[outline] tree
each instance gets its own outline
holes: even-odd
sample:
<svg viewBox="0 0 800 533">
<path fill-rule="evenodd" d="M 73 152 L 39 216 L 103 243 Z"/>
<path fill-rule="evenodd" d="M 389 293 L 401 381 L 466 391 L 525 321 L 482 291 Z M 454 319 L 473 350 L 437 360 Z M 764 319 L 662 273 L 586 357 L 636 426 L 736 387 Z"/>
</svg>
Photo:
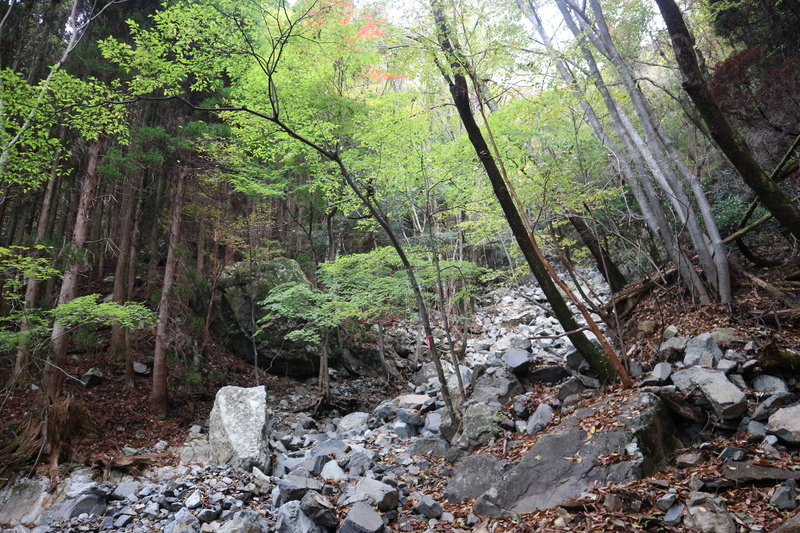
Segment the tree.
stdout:
<svg viewBox="0 0 800 533">
<path fill-rule="evenodd" d="M 694 40 L 686 25 L 680 10 L 674 0 L 656 0 L 668 29 L 676 58 L 683 78 L 683 86 L 702 116 L 712 137 L 748 186 L 752 189 L 777 221 L 796 238 L 800 238 L 800 208 L 767 174 L 729 124 L 712 95 L 699 67 L 693 46 Z"/>
<path fill-rule="evenodd" d="M 442 75 L 449 86 L 453 101 L 472 145 L 485 170 L 511 229 L 533 273 L 559 321 L 580 353 L 603 378 L 609 380 L 618 375 L 626 386 L 631 386 L 630 379 L 613 350 L 595 324 L 593 331 L 603 345 L 602 349 L 593 344 L 583 333 L 556 285 L 557 276 L 534 241 L 532 227 L 522 215 L 516 200 L 472 112 L 469 84 L 477 78 L 470 64 L 464 56 L 447 20 L 442 3 L 437 0 L 431 0 L 431 6 L 437 40 L 445 59 L 437 63 L 442 71 Z M 594 324 L 584 307 L 584 315 L 589 323 Z M 480 93 L 477 98 L 481 100 L 485 97 Z"/>
</svg>

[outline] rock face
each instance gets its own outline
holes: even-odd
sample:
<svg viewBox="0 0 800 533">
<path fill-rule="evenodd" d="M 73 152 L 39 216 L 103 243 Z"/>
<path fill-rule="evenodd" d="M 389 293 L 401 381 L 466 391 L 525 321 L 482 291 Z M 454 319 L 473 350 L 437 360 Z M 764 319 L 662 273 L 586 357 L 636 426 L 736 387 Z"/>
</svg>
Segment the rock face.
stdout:
<svg viewBox="0 0 800 533">
<path fill-rule="evenodd" d="M 213 460 L 219 464 L 226 464 L 249 471 L 255 466 L 264 471 L 269 471 L 270 464 L 269 445 L 269 418 L 266 400 L 266 391 L 264 387 L 244 388 L 228 386 L 218 391 L 210 417 L 209 440 Z"/>
<path fill-rule="evenodd" d="M 623 482 L 637 479 L 662 467 L 666 457 L 678 444 L 673 435 L 674 429 L 665 409 L 658 397 L 648 393 L 639 393 L 617 409 L 614 418 L 622 425 L 610 431 L 598 431 L 590 436 L 588 432 L 594 425 L 592 419 L 599 416 L 606 418 L 611 415 L 608 405 L 598 405 L 578 410 L 550 433 L 543 435 L 528 452 L 518 465 L 476 501 L 475 512 L 496 517 L 529 512 L 550 507 L 575 496 L 596 483 Z M 625 458 L 619 462 L 605 465 L 598 463 L 598 458 L 609 454 L 625 452 Z"/>
<path fill-rule="evenodd" d="M 219 287 L 222 294 L 219 319 L 215 326 L 227 347 L 247 362 L 254 363 L 252 336 L 254 335 L 253 327 L 264 315 L 257 302 L 262 301 L 273 288 L 283 283 L 309 283 L 297 262 L 287 258 L 277 258 L 271 261 L 254 263 L 244 262 L 233 265 L 225 270 L 219 280 Z M 316 375 L 318 368 L 318 354 L 313 347 L 307 349 L 306 344 L 286 342 L 283 336 L 291 330 L 292 325 L 287 320 L 277 320 L 256 337 L 256 346 L 259 362 L 272 373 L 299 378 L 306 378 Z M 254 308 L 256 317 L 250 316 Z"/>
</svg>

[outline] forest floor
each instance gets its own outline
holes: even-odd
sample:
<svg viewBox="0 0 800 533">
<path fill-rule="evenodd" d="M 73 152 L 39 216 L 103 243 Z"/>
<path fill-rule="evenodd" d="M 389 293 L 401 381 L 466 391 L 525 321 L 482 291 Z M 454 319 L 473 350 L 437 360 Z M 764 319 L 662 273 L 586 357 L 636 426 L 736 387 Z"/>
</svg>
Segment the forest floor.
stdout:
<svg viewBox="0 0 800 533">
<path fill-rule="evenodd" d="M 182 365 L 172 363 L 170 376 L 172 415 L 161 421 L 148 410 L 150 376 L 137 376 L 134 391 L 123 391 L 123 362 L 108 359 L 103 342 L 88 350 L 73 350 L 67 372 L 78 377 L 94 366 L 105 375 L 100 385 L 87 389 L 77 380 L 67 379 L 64 392 L 87 405 L 95 428 L 90 438 L 73 449 L 70 459 L 77 464 L 93 464 L 121 454 L 124 446 L 147 452 L 160 440 L 177 447 L 184 443 L 191 426 L 207 421 L 218 388 L 225 385 L 252 386 L 263 385 L 278 399 L 294 394 L 301 402 L 292 406 L 296 412 L 313 406 L 315 385 L 259 373 L 215 342 L 211 342 L 198 376 L 185 372 Z M 734 275 L 735 303 L 730 311 L 723 306 L 699 306 L 687 301 L 675 284 L 653 288 L 639 303 L 620 329 L 627 345 L 625 352 L 649 369 L 656 361 L 661 330 L 668 325 L 676 325 L 683 335 L 689 336 L 721 327 L 733 327 L 742 338 L 755 340 L 762 346 L 773 343 L 784 349 L 800 353 L 800 314 L 781 318 L 776 311 L 790 306 L 800 292 L 799 283 L 786 280 L 787 276 L 800 270 L 800 258 L 796 257 L 776 267 L 745 273 L 738 269 Z M 758 443 L 730 434 L 718 434 L 712 442 L 704 444 L 708 460 L 690 469 L 672 467 L 649 479 L 618 486 L 595 489 L 596 500 L 582 500 L 569 509 L 570 523 L 563 527 L 554 526 L 554 509 L 492 523 L 491 531 L 614 531 L 649 530 L 653 517 L 655 488 L 668 486 L 688 493 L 688 482 L 695 475 L 715 477 L 714 452 L 726 445 L 739 445 L 752 450 Z M 790 516 L 768 505 L 770 489 L 725 487 L 719 491 L 728 501 L 729 508 L 745 521 L 755 520 L 769 530 Z M 37 392 L 29 388 L 4 391 L 0 411 L 0 451 L 7 446 L 25 422 L 38 415 L 35 409 Z M 370 411 L 377 403 L 402 391 L 388 389 L 384 379 L 339 379 L 333 385 L 361 400 L 358 410 Z M 531 444 L 530 438 L 519 436 L 499 440 L 483 451 L 512 460 L 522 456 Z M 451 467 L 442 461 L 432 461 L 431 471 L 421 474 L 417 484 L 440 496 Z M 152 359 L 153 338 L 146 336 L 137 341 L 137 361 Z M 601 505 L 602 495 L 612 490 L 624 503 L 620 509 L 609 510 Z M 612 386 L 585 400 L 614 402 L 620 391 Z M 638 324 L 646 319 L 655 322 L 658 332 L 644 338 L 637 331 Z M 463 518 L 471 511 L 471 503 L 445 505 L 445 510 Z M 0 358 L 0 378 L 5 384 L 13 365 L 11 356 Z M 774 462 L 800 469 L 800 459 L 789 454 Z M 14 462 L 19 474 L 30 472 L 30 462 Z M 488 523 L 481 523 L 472 531 L 490 531 Z M 541 387 L 541 395 L 553 394 L 552 388 Z M 420 522 L 420 532 L 429 527 Z M 8 470 L 1 477 L 12 475 Z"/>
</svg>

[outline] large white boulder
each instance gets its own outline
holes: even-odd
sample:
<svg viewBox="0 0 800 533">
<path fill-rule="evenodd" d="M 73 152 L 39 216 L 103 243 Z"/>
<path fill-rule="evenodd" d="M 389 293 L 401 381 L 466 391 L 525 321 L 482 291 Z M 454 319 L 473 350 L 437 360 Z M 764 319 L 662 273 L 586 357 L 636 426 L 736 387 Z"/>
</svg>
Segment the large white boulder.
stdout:
<svg viewBox="0 0 800 533">
<path fill-rule="evenodd" d="M 227 464 L 249 472 L 254 466 L 263 471 L 270 471 L 269 436 L 269 417 L 266 398 L 266 391 L 263 386 L 247 388 L 227 386 L 218 391 L 210 417 L 209 442 L 213 461 L 220 465 Z"/>
</svg>

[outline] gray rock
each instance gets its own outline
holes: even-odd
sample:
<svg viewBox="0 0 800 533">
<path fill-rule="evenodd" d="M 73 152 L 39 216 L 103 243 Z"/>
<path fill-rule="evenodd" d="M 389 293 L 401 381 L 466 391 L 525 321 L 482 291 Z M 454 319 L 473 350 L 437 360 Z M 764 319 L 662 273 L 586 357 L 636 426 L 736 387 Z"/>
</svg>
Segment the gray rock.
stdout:
<svg viewBox="0 0 800 533">
<path fill-rule="evenodd" d="M 416 394 L 406 394 L 396 398 L 398 408 L 420 410 L 430 398 L 428 395 Z"/>
<path fill-rule="evenodd" d="M 711 333 L 702 333 L 689 340 L 685 348 L 685 354 L 683 362 L 687 367 L 694 366 L 699 364 L 703 354 L 707 353 L 711 354 L 712 359 L 711 363 L 706 366 L 712 366 L 722 358 L 723 353 Z"/>
<path fill-rule="evenodd" d="M 752 420 L 748 423 L 746 431 L 751 435 L 758 436 L 766 436 L 766 427 L 764 423 L 756 420 Z"/>
<path fill-rule="evenodd" d="M 356 452 L 351 455 L 345 469 L 352 475 L 357 476 L 363 475 L 373 467 L 374 462 L 371 456 L 363 452 Z"/>
<path fill-rule="evenodd" d="M 324 533 L 324 530 L 318 525 L 307 515 L 303 512 L 300 501 L 291 501 L 284 504 L 277 510 L 275 533 Z"/>
<path fill-rule="evenodd" d="M 369 414 L 364 412 L 355 412 L 349 414 L 342 418 L 337 426 L 337 435 L 344 437 L 364 433 L 367 429 L 367 422 L 369 418 Z"/>
<path fill-rule="evenodd" d="M 228 464 L 249 472 L 254 465 L 263 471 L 270 471 L 269 424 L 265 387 L 245 388 L 226 386 L 218 391 L 210 417 L 209 440 L 213 460 L 218 464 Z"/>
<path fill-rule="evenodd" d="M 182 508 L 176 513 L 173 521 L 164 528 L 164 533 L 197 533 L 200 529 L 201 525 L 198 519 L 186 509 Z"/>
<path fill-rule="evenodd" d="M 523 350 L 530 350 L 532 344 L 530 340 L 524 337 L 515 337 L 511 339 L 511 348 Z"/>
<path fill-rule="evenodd" d="M 417 426 L 412 425 L 398 420 L 392 423 L 390 427 L 398 437 L 403 438 L 410 438 L 416 436 L 418 432 L 417 430 Z"/>
<path fill-rule="evenodd" d="M 509 366 L 512 372 L 517 375 L 525 373 L 529 368 L 532 362 L 532 355 L 528 350 L 512 348 L 506 351 L 504 358 L 505 363 Z"/>
<path fill-rule="evenodd" d="M 752 380 L 751 386 L 754 390 L 762 392 L 769 392 L 788 393 L 788 388 L 786 383 L 782 378 L 775 376 L 765 374 L 761 374 Z"/>
<path fill-rule="evenodd" d="M 466 498 L 473 499 L 478 497 L 490 489 L 492 485 L 499 481 L 509 468 L 508 461 L 480 454 L 475 454 L 468 457 L 456 468 L 454 473 L 448 482 L 443 496 L 451 503 L 457 503 Z M 476 475 L 479 471 L 480 475 Z"/>
<path fill-rule="evenodd" d="M 534 435 L 544 430 L 550 423 L 553 417 L 553 408 L 548 404 L 540 404 L 536 409 L 527 422 L 526 431 L 528 435 Z"/>
<path fill-rule="evenodd" d="M 724 372 L 726 374 L 733 372 L 737 368 L 738 364 L 737 362 L 729 359 L 724 359 L 719 361 L 717 365 L 717 370 Z"/>
<path fill-rule="evenodd" d="M 279 318 L 271 322 L 269 328 L 263 328 L 255 338 L 253 324 L 257 324 L 266 314 L 258 303 L 264 300 L 272 289 L 283 283 L 310 284 L 298 263 L 288 258 L 280 257 L 267 261 L 249 262 L 245 261 L 226 267 L 219 279 L 218 287 L 222 295 L 219 307 L 219 320 L 215 326 L 222 335 L 223 343 L 238 356 L 250 364 L 254 363 L 254 339 L 259 363 L 267 362 L 272 373 L 302 379 L 318 375 L 319 357 L 316 350 L 309 350 L 306 341 L 287 341 L 286 336 L 295 326 L 287 319 Z M 377 356 L 358 359 L 343 353 L 334 353 L 352 366 L 353 371 L 361 374 L 380 370 L 380 362 Z M 253 308 L 257 312 L 255 317 L 251 315 Z"/>
<path fill-rule="evenodd" d="M 56 522 L 66 520 L 77 517 L 84 513 L 90 516 L 101 516 L 104 512 L 106 508 L 106 497 L 96 494 L 82 494 L 73 499 L 68 499 L 55 505 L 42 516 L 41 524 L 46 525 Z"/>
<path fill-rule="evenodd" d="M 662 340 L 665 341 L 678 335 L 679 331 L 677 327 L 678 326 L 670 325 L 664 329 L 662 336 Z"/>
<path fill-rule="evenodd" d="M 797 486 L 796 481 L 792 479 L 784 482 L 777 488 L 770 499 L 770 504 L 783 511 L 790 511 L 797 508 L 797 501 L 796 492 Z"/>
<path fill-rule="evenodd" d="M 738 336 L 733 328 L 715 328 L 711 333 L 718 345 L 722 347 L 728 347 L 734 343 L 743 342 Z"/>
<path fill-rule="evenodd" d="M 441 518 L 443 511 L 442 506 L 430 495 L 425 495 L 420 498 L 418 502 L 414 507 L 414 511 L 426 518 L 431 519 L 437 519 Z"/>
<path fill-rule="evenodd" d="M 297 500 L 301 500 L 309 490 L 322 491 L 322 485 L 319 481 L 297 475 L 291 474 L 278 481 L 277 487 L 279 492 L 278 504 L 281 505 L 287 502 Z"/>
<path fill-rule="evenodd" d="M 441 427 L 442 421 L 442 417 L 441 413 L 437 412 L 431 412 L 426 415 L 424 425 L 424 429 L 433 433 L 439 433 Z"/>
<path fill-rule="evenodd" d="M 380 403 L 373 411 L 373 415 L 380 420 L 387 421 L 391 421 L 396 414 L 396 408 L 393 400 L 387 399 Z"/>
<path fill-rule="evenodd" d="M 580 379 L 576 377 L 572 377 L 559 387 L 557 395 L 558 399 L 562 401 L 568 397 L 583 392 L 587 388 Z"/>
<path fill-rule="evenodd" d="M 399 493 L 398 489 L 380 481 L 367 478 L 362 478 L 353 489 L 352 495 L 346 498 L 345 505 L 356 502 L 366 502 L 371 504 L 381 511 L 388 511 L 397 507 L 399 500 Z"/>
<path fill-rule="evenodd" d="M 676 336 L 666 339 L 659 347 L 659 352 L 676 352 L 684 350 L 687 346 L 688 340 L 686 337 L 680 337 Z"/>
<path fill-rule="evenodd" d="M 0 489 L 0 523 L 32 523 L 37 521 L 50 503 L 50 495 L 47 491 L 49 479 L 44 477 L 34 479 L 24 478 L 8 483 Z"/>
<path fill-rule="evenodd" d="M 677 504 L 673 506 L 665 513 L 664 520 L 665 525 L 669 526 L 674 527 L 680 524 L 683 518 L 685 508 L 685 504 Z"/>
<path fill-rule="evenodd" d="M 338 526 L 338 521 L 336 517 L 336 510 L 332 503 L 324 496 L 315 491 L 308 491 L 300 503 L 302 511 L 316 523 L 320 526 L 328 528 L 334 528 Z"/>
<path fill-rule="evenodd" d="M 662 497 L 661 497 L 656 500 L 656 507 L 662 511 L 667 512 L 673 505 L 677 499 L 677 494 L 668 494 Z"/>
<path fill-rule="evenodd" d="M 698 388 L 712 406 L 714 410 L 720 418 L 725 419 L 735 418 L 741 416 L 747 411 L 748 405 L 744 393 L 730 381 L 724 373 L 720 371 L 697 367 L 693 367 L 673 373 L 671 377 L 673 382 L 683 393 L 688 393 Z"/>
<path fill-rule="evenodd" d="M 656 364 L 652 372 L 651 371 L 651 376 L 657 380 L 662 383 L 666 381 L 670 376 L 672 372 L 672 367 L 670 363 L 664 362 Z"/>
<path fill-rule="evenodd" d="M 86 388 L 90 388 L 96 386 L 101 383 L 104 376 L 101 370 L 94 367 L 89 369 L 86 373 L 81 376 L 80 380 Z"/>
<path fill-rule="evenodd" d="M 721 498 L 716 497 L 710 494 L 698 492 L 691 492 L 686 505 L 687 511 L 684 518 L 684 522 L 687 527 L 698 529 L 705 533 L 736 533 L 737 529 L 733 518 L 724 505 Z"/>
<path fill-rule="evenodd" d="M 494 402 L 499 404 L 503 404 L 510 399 L 525 392 L 523 387 L 518 378 L 505 368 L 490 368 L 475 381 L 473 393 L 469 399 L 473 402 Z"/>
<path fill-rule="evenodd" d="M 116 500 L 124 500 L 129 498 L 138 492 L 141 487 L 141 483 L 137 481 L 129 481 L 125 482 L 122 482 L 117 485 L 111 494 L 109 499 Z"/>
<path fill-rule="evenodd" d="M 794 396 L 792 394 L 784 393 L 777 393 L 771 395 L 756 407 L 751 417 L 752 420 L 762 421 L 766 420 L 779 409 L 789 404 L 794 400 Z"/>
<path fill-rule="evenodd" d="M 405 409 L 397 409 L 397 418 L 404 423 L 416 426 L 422 426 L 424 422 L 421 415 L 419 411 L 415 410 Z"/>
<path fill-rule="evenodd" d="M 339 466 L 337 462 L 332 460 L 326 463 L 320 474 L 321 478 L 328 481 L 340 482 L 347 481 L 348 478 L 346 474 L 343 469 Z"/>
<path fill-rule="evenodd" d="M 461 430 L 454 439 L 451 447 L 446 456 L 448 461 L 453 463 L 489 442 L 493 438 L 500 434 L 501 430 L 497 423 L 499 419 L 500 404 L 492 403 L 477 403 L 468 406 L 463 415 Z"/>
<path fill-rule="evenodd" d="M 666 408 L 656 396 L 648 393 L 639 393 L 618 409 L 616 419 L 621 424 L 610 431 L 598 431 L 590 438 L 580 425 L 580 421 L 600 412 L 608 413 L 608 405 L 600 404 L 577 410 L 549 433 L 542 435 L 515 467 L 475 502 L 474 513 L 497 517 L 529 512 L 547 508 L 574 497 L 595 484 L 622 483 L 647 475 L 666 465 L 666 457 L 679 443 L 675 437 L 674 428 Z M 632 458 L 609 465 L 597 465 L 596 458 L 604 454 L 620 452 L 627 449 Z"/>
<path fill-rule="evenodd" d="M 200 507 L 202 500 L 202 494 L 200 490 L 196 489 L 187 497 L 184 504 L 187 508 L 191 510 Z"/>
<path fill-rule="evenodd" d="M 149 367 L 145 364 L 134 360 L 133 365 L 134 373 L 138 375 L 149 375 L 150 371 Z"/>
<path fill-rule="evenodd" d="M 443 439 L 436 437 L 422 437 L 414 440 L 408 448 L 409 455 L 422 455 L 445 456 L 447 449 L 447 444 Z"/>
<path fill-rule="evenodd" d="M 379 533 L 384 531 L 384 527 L 383 520 L 380 514 L 368 504 L 361 502 L 357 502 L 348 513 L 338 533 Z"/>
<path fill-rule="evenodd" d="M 782 408 L 769 417 L 769 421 L 766 425 L 766 429 L 769 434 L 775 435 L 784 442 L 790 445 L 795 446 L 800 445 L 800 404 Z"/>
<path fill-rule="evenodd" d="M 272 531 L 265 519 L 255 511 L 249 510 L 236 511 L 232 518 L 224 523 L 218 533 L 267 533 Z"/>
<path fill-rule="evenodd" d="M 590 369 L 590 365 L 588 363 L 583 357 L 578 350 L 574 350 L 565 355 L 565 360 L 567 367 L 577 372 L 586 371 Z"/>
</svg>

